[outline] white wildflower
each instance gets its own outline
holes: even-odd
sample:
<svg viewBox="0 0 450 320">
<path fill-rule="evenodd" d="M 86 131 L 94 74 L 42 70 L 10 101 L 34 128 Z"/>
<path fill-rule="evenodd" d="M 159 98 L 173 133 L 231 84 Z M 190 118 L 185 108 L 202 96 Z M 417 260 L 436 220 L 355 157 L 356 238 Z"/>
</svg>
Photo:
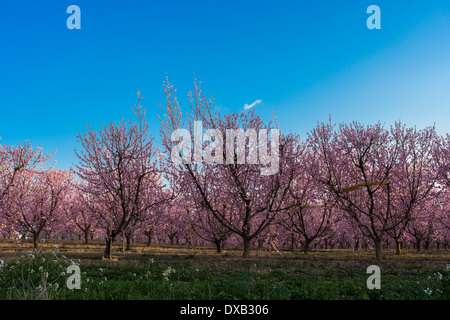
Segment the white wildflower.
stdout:
<svg viewBox="0 0 450 320">
<path fill-rule="evenodd" d="M 175 269 L 174 269 L 169 266 L 162 274 L 166 280 L 168 280 L 168 276 L 169 277 L 171 273 L 175 273 Z"/>
</svg>

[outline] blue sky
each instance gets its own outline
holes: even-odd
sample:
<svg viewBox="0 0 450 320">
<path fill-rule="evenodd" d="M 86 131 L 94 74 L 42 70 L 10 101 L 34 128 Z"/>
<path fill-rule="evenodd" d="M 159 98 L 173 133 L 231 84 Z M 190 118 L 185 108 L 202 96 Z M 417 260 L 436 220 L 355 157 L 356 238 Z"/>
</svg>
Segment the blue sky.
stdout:
<svg viewBox="0 0 450 320">
<path fill-rule="evenodd" d="M 194 72 L 206 92 L 211 93 L 224 113 L 237 112 L 260 98 L 261 103 L 254 106 L 255 112 L 268 121 L 274 110 L 281 130 L 306 133 L 319 121 L 327 121 L 329 113 L 336 122 L 357 120 L 364 123 L 384 122 L 387 126 L 397 120 L 422 128 L 436 123 L 438 131 L 443 134 L 450 131 L 450 1 L 359 0 L 331 1 L 170 0 L 160 1 L 1 1 L 0 6 L 0 135 L 4 144 L 16 144 L 20 141 L 29 140 L 49 153 L 58 150 L 54 158 L 59 168 L 67 168 L 77 161 L 74 152 L 77 133 L 87 131 L 86 122 L 99 129 L 104 122 L 131 116 L 131 106 L 136 103 L 136 91 L 141 90 L 154 136 L 159 139 L 159 123 L 155 115 L 161 113 L 158 101 L 164 102 L 163 84 L 166 74 L 177 89 L 180 102 L 186 106 L 186 94 L 192 87 Z M 67 30 L 67 7 L 73 3 L 81 8 L 81 30 Z M 366 8 L 373 3 L 381 8 L 381 30 L 368 30 Z"/>
</svg>

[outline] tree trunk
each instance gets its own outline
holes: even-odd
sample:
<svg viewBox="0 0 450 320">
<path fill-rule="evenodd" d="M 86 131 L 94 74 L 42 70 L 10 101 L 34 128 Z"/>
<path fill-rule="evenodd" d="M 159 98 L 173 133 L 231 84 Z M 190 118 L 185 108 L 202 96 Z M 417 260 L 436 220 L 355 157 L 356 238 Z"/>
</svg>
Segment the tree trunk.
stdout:
<svg viewBox="0 0 450 320">
<path fill-rule="evenodd" d="M 216 253 L 219 254 L 221 253 L 221 244 L 219 240 L 218 240 L 214 241 L 214 242 L 216 246 Z"/>
<path fill-rule="evenodd" d="M 246 238 L 244 238 L 243 241 L 243 256 L 244 258 L 248 258 L 249 257 L 250 249 L 250 239 Z"/>
<path fill-rule="evenodd" d="M 382 249 L 381 247 L 382 245 L 381 240 L 377 240 L 379 239 L 375 240 L 376 259 L 376 260 L 380 262 L 381 260 L 381 253 Z"/>
<path fill-rule="evenodd" d="M 146 246 L 149 247 L 151 246 L 152 242 L 152 236 L 151 235 L 147 235 L 148 238 Z"/>
<path fill-rule="evenodd" d="M 430 245 L 431 241 L 429 238 L 425 241 L 424 245 L 424 249 L 426 250 L 429 250 L 430 249 Z"/>
<path fill-rule="evenodd" d="M 356 253 L 359 249 L 360 245 L 359 239 L 356 239 L 355 244 L 354 250 Z"/>
<path fill-rule="evenodd" d="M 87 229 L 84 233 L 84 244 L 88 244 L 89 240 L 89 229 Z"/>
<path fill-rule="evenodd" d="M 33 234 L 33 248 L 37 250 L 38 248 L 38 244 L 39 234 Z"/>
<path fill-rule="evenodd" d="M 152 242 L 153 232 L 154 228 L 151 228 L 151 229 L 144 232 L 147 237 L 148 237 L 146 246 L 149 247 L 150 247 Z"/>
<path fill-rule="evenodd" d="M 421 241 L 420 240 L 416 240 L 416 249 L 419 254 L 421 248 L 420 243 Z"/>
<path fill-rule="evenodd" d="M 131 247 L 131 234 L 126 234 L 126 247 L 125 251 L 130 251 Z"/>
<path fill-rule="evenodd" d="M 305 241 L 303 247 L 303 252 L 304 254 L 308 254 L 311 241 Z"/>
<path fill-rule="evenodd" d="M 111 253 L 112 244 L 114 240 L 114 238 L 112 237 L 107 237 L 106 241 L 106 245 L 104 253 L 104 258 L 106 259 L 110 259 L 112 258 Z"/>
<path fill-rule="evenodd" d="M 395 239 L 396 249 L 396 255 L 400 255 L 402 251 L 402 247 L 401 240 L 399 239 Z"/>
</svg>

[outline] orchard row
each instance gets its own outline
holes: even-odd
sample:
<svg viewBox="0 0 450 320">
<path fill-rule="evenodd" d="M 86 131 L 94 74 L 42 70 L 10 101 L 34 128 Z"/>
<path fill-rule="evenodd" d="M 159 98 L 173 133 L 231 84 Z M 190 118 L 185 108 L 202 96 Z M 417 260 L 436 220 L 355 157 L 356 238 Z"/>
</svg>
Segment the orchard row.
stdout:
<svg viewBox="0 0 450 320">
<path fill-rule="evenodd" d="M 275 250 L 301 248 L 306 254 L 312 246 L 324 248 L 344 248 L 373 247 L 378 261 L 383 247 L 395 247 L 399 255 L 403 245 L 414 246 L 418 251 L 423 246 L 448 246 L 450 238 L 450 137 L 438 135 L 434 127 L 419 130 L 397 123 L 387 129 L 379 123 L 364 125 L 356 122 L 339 124 L 319 123 L 303 141 L 297 133 L 281 133 L 276 144 L 244 144 L 236 140 L 226 141 L 227 151 L 213 138 L 209 141 L 202 140 L 201 152 L 227 159 L 227 163 L 173 162 L 170 156 L 178 145 L 172 134 L 181 128 L 195 133 L 195 123 L 201 121 L 205 128 L 226 132 L 230 129 L 257 132 L 278 129 L 276 121 L 266 123 L 252 111 L 223 115 L 197 85 L 188 95 L 189 112 L 182 113 L 172 85 L 166 82 L 165 91 L 167 100 L 163 108 L 160 137 L 164 150 L 155 147 L 138 92 L 138 104 L 133 108 L 136 119 L 107 123 L 99 132 L 88 127 L 87 132 L 79 134 L 76 152 L 80 162 L 72 170 L 58 170 L 49 165 L 54 154 L 46 155 L 27 142 L 21 146 L 0 146 L 0 232 L 4 238 L 15 239 L 32 238 L 37 248 L 41 238 L 64 238 L 105 239 L 104 258 L 110 257 L 112 242 L 120 237 L 127 238 L 128 247 L 133 239 L 148 242 L 192 243 L 212 244 L 220 251 L 225 244 L 242 245 L 244 258 L 248 256 L 252 247 L 265 246 Z M 240 150 L 240 155 L 245 158 L 258 153 L 277 155 L 278 169 L 277 174 L 261 175 L 265 163 L 229 160 L 230 145 Z"/>
</svg>

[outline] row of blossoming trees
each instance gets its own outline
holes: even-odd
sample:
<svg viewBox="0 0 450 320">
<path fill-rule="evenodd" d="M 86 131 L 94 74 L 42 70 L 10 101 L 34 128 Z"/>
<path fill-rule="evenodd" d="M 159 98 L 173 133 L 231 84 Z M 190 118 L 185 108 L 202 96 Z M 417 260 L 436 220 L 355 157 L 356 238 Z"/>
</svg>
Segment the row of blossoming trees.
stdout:
<svg viewBox="0 0 450 320">
<path fill-rule="evenodd" d="M 312 248 L 375 248 L 376 259 L 380 259 L 382 248 L 392 247 L 399 255 L 404 245 L 416 248 L 448 246 L 450 238 L 450 137 L 437 135 L 434 127 L 419 130 L 397 123 L 389 129 L 380 124 L 365 125 L 355 122 L 345 124 L 319 123 L 304 140 L 294 133 L 276 135 L 277 121 L 266 123 L 252 111 L 223 115 L 197 85 L 188 96 L 189 111 L 183 115 L 172 85 L 165 83 L 166 102 L 161 119 L 161 138 L 163 150 L 155 147 L 138 92 L 138 104 L 134 107 L 135 119 L 104 124 L 99 132 L 88 127 L 87 133 L 78 135 L 79 147 L 76 152 L 80 161 L 73 170 L 57 170 L 50 165 L 53 155 L 46 155 L 28 143 L 14 147 L 0 145 L 0 232 L 5 239 L 32 239 L 36 249 L 41 239 L 81 238 L 87 243 L 93 239 L 105 239 L 104 258 L 110 257 L 112 243 L 119 238 L 126 240 L 128 250 L 133 241 L 156 242 L 214 245 L 219 253 L 226 244 L 243 246 L 243 257 L 248 257 L 251 247 L 265 247 L 275 251 L 300 248 L 306 253 Z M 200 146 L 193 153 L 180 149 L 180 139 L 172 134 L 181 128 L 187 129 Z M 263 174 L 268 167 L 277 165 L 275 174 Z M 235 129 L 236 135 L 225 135 L 229 129 Z M 196 129 L 200 120 L 206 131 Z M 207 156 L 212 162 L 200 161 Z M 188 148 L 192 144 L 181 141 Z M 267 132 L 272 132 L 269 142 Z"/>
</svg>

